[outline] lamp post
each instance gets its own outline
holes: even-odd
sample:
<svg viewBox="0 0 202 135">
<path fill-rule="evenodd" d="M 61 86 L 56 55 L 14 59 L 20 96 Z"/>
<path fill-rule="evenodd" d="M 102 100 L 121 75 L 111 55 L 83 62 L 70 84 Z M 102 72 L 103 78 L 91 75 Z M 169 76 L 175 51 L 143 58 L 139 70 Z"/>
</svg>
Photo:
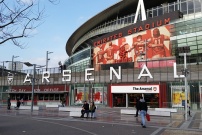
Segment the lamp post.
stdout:
<svg viewBox="0 0 202 135">
<path fill-rule="evenodd" d="M 48 54 L 54 53 L 52 52 L 47 51 L 46 54 L 46 72 L 48 68 L 48 61 L 51 59 L 48 58 Z"/>
<path fill-rule="evenodd" d="M 32 89 L 31 102 L 31 112 L 33 112 L 34 96 L 34 92 L 35 80 L 36 80 L 35 76 L 35 72 L 36 68 L 45 67 L 43 66 L 35 67 L 39 65 L 28 63 L 30 62 L 24 62 L 24 64 L 28 66 L 28 67 L 33 66 L 33 72 L 32 85 Z"/>
<path fill-rule="evenodd" d="M 12 70 L 10 71 L 13 71 L 13 66 L 14 58 L 20 57 L 18 56 L 14 56 L 13 54 L 12 59 L 12 64 L 11 62 L 12 65 L 11 66 Z"/>
<path fill-rule="evenodd" d="M 187 77 L 189 73 L 188 68 L 187 70 L 187 65 L 186 60 L 187 62 L 186 56 L 190 56 L 191 55 L 190 51 L 190 47 L 188 46 L 184 46 L 182 47 L 178 47 L 179 55 L 180 56 L 184 56 L 184 66 L 183 73 L 184 77 L 185 89 L 185 120 L 187 120 L 187 111 L 188 113 L 187 104 L 187 99 L 188 95 L 187 84 L 188 84 L 187 81 Z"/>
</svg>

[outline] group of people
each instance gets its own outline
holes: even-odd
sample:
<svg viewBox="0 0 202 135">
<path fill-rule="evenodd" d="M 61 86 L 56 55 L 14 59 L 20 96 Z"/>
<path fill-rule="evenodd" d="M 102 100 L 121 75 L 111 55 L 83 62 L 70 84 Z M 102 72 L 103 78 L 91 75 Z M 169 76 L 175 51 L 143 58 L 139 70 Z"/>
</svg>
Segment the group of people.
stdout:
<svg viewBox="0 0 202 135">
<path fill-rule="evenodd" d="M 90 112 L 91 114 L 91 118 L 94 118 L 94 114 L 96 109 L 96 107 L 93 101 L 92 103 L 91 101 L 90 106 L 89 105 L 86 100 L 85 102 L 84 100 L 84 104 L 82 106 L 81 114 L 81 118 L 84 118 L 85 112 L 87 115 L 87 119 Z"/>
<path fill-rule="evenodd" d="M 19 109 L 19 108 L 21 104 L 24 105 L 24 102 L 22 97 L 21 101 L 18 97 L 17 100 L 16 104 L 15 109 Z M 7 109 L 10 110 L 11 108 L 11 101 L 10 96 L 8 96 L 7 103 Z"/>
</svg>

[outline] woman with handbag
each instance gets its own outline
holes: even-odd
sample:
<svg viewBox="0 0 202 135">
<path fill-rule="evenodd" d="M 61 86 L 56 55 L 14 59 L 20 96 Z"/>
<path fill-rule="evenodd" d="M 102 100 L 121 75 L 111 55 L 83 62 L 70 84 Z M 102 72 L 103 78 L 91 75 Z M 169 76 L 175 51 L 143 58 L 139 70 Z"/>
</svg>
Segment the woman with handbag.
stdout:
<svg viewBox="0 0 202 135">
<path fill-rule="evenodd" d="M 141 124 L 143 128 L 146 128 L 146 126 L 145 123 L 146 125 L 145 119 L 145 115 L 146 117 L 147 111 L 148 109 L 147 104 L 143 98 L 144 97 L 140 97 L 139 110 L 140 110 L 141 120 L 142 121 Z"/>
</svg>

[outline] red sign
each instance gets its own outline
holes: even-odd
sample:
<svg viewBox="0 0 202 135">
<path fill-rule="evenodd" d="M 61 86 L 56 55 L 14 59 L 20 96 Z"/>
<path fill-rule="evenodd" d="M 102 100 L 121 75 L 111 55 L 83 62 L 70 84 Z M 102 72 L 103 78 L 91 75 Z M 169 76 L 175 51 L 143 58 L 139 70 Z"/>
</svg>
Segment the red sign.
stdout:
<svg viewBox="0 0 202 135">
<path fill-rule="evenodd" d="M 34 92 L 56 92 L 54 93 L 61 92 L 68 92 L 69 90 L 69 86 L 67 85 L 68 86 L 64 85 L 38 85 L 40 86 L 35 86 L 34 88 Z M 31 92 L 32 90 L 32 86 L 30 85 L 28 86 L 12 86 L 9 92 L 23 92 L 21 93 L 26 92 Z"/>
</svg>

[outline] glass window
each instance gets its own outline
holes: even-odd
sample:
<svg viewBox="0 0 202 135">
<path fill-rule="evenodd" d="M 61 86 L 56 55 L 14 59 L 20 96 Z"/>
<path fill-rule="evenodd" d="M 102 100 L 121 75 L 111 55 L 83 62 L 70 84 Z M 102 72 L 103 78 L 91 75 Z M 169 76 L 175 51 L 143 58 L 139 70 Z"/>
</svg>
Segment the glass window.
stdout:
<svg viewBox="0 0 202 135">
<path fill-rule="evenodd" d="M 202 53 L 202 49 L 197 51 L 199 52 L 197 53 Z"/>
<path fill-rule="evenodd" d="M 128 17 L 128 23 L 132 23 L 132 17 L 130 17 L 132 16 Z"/>
<path fill-rule="evenodd" d="M 149 10 L 148 13 L 148 18 L 152 18 L 152 10 Z"/>
<path fill-rule="evenodd" d="M 16 97 L 15 99 L 16 95 L 17 94 L 10 94 L 10 99 L 12 100 L 16 100 Z"/>
<path fill-rule="evenodd" d="M 181 43 L 185 43 L 186 41 L 185 37 L 184 39 L 181 39 L 177 41 L 179 45 L 180 42 Z"/>
<path fill-rule="evenodd" d="M 50 94 L 49 96 L 49 100 L 54 100 L 54 94 Z"/>
<path fill-rule="evenodd" d="M 168 13 L 168 8 L 167 4 L 164 4 L 163 7 L 163 11 L 164 15 L 166 13 Z"/>
<path fill-rule="evenodd" d="M 201 40 L 202 38 L 202 36 L 197 36 L 197 40 Z"/>
<path fill-rule="evenodd" d="M 162 7 L 158 7 L 158 16 L 163 15 L 163 11 Z"/>
<path fill-rule="evenodd" d="M 202 50 L 202 48 L 201 44 L 200 46 L 198 46 L 199 51 L 201 48 Z"/>
<path fill-rule="evenodd" d="M 48 94 L 44 94 L 44 100 L 48 100 Z"/>
<path fill-rule="evenodd" d="M 201 1 L 194 0 L 195 12 L 201 12 Z"/>
<path fill-rule="evenodd" d="M 190 1 L 188 1 L 188 14 L 194 13 L 194 4 L 192 0 Z"/>
<path fill-rule="evenodd" d="M 176 2 L 175 5 L 175 11 L 178 10 L 179 10 L 179 3 Z"/>
<path fill-rule="evenodd" d="M 187 43 L 189 46 L 193 46 L 197 44 L 196 41 L 190 41 L 192 42 L 187 42 Z"/>
<path fill-rule="evenodd" d="M 55 100 L 59 100 L 59 94 L 55 94 Z"/>
<path fill-rule="evenodd" d="M 43 94 L 39 94 L 39 96 L 38 94 L 39 100 L 43 100 Z"/>
<path fill-rule="evenodd" d="M 185 16 L 187 13 L 187 4 L 188 3 L 184 2 L 182 3 L 181 4 L 181 11 Z"/>
<path fill-rule="evenodd" d="M 174 10 L 174 4 L 170 5 L 169 6 L 169 12 L 173 12 Z"/>
<path fill-rule="evenodd" d="M 190 46 L 190 50 L 196 50 L 197 48 L 196 44 L 195 46 Z"/>
<path fill-rule="evenodd" d="M 196 39 L 196 37 L 189 37 L 191 38 L 187 38 L 187 42 L 191 41 L 195 41 Z"/>
<path fill-rule="evenodd" d="M 155 9 L 157 8 L 153 9 L 153 17 L 157 16 L 157 9 Z"/>
</svg>

